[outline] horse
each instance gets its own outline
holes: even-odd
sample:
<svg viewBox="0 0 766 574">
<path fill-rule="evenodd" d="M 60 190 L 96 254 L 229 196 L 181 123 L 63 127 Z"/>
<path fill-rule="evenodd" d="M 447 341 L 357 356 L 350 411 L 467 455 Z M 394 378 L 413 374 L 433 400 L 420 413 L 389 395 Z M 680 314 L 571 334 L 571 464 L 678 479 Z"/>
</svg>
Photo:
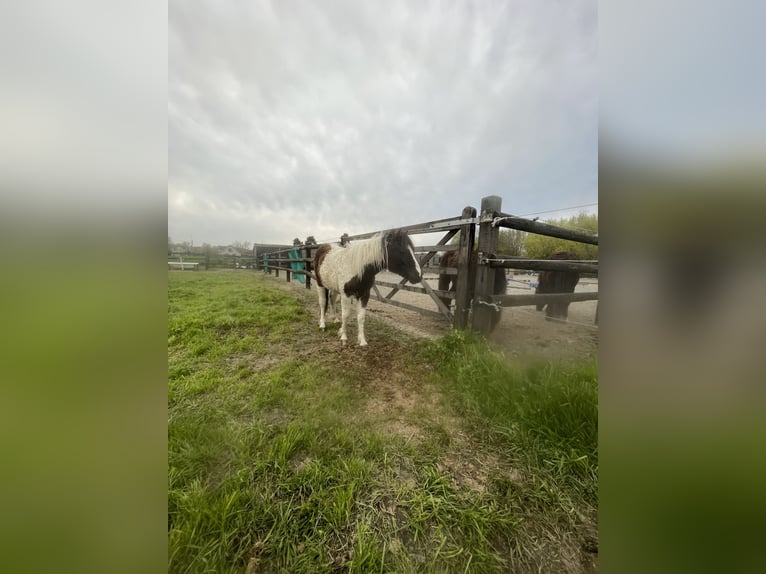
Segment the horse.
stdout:
<svg viewBox="0 0 766 574">
<path fill-rule="evenodd" d="M 414 252 L 414 246 L 407 233 L 401 230 L 391 230 L 374 236 L 370 239 L 357 241 L 344 246 L 325 244 L 321 245 L 315 253 L 314 266 L 317 282 L 317 289 L 320 312 L 319 328 L 325 330 L 325 315 L 328 303 L 332 303 L 330 310 L 334 316 L 334 296 L 339 293 L 341 301 L 341 325 L 339 331 L 341 346 L 347 345 L 346 325 L 353 304 L 357 303 L 358 342 L 360 347 L 368 346 L 364 332 L 366 308 L 375 279 L 375 275 L 383 269 L 387 269 L 414 284 L 422 280 L 422 272 L 419 262 Z"/>
<path fill-rule="evenodd" d="M 454 293 L 456 290 L 457 275 L 442 274 L 439 275 L 438 282 L 438 289 L 442 291 L 448 291 Z M 447 268 L 449 267 L 458 268 L 459 251 L 450 251 L 441 256 L 439 264 L 440 268 Z M 451 299 L 446 297 L 440 297 L 441 301 L 449 308 L 451 303 Z"/>
<path fill-rule="evenodd" d="M 495 273 L 493 289 L 493 294 L 498 295 L 505 294 L 507 289 L 507 279 L 504 269 L 498 269 Z M 454 293 L 456 291 L 457 275 L 439 274 L 438 285 L 438 290 L 447 291 Z M 445 268 L 451 267 L 458 268 L 459 251 L 450 251 L 441 256 L 440 261 L 440 267 Z M 490 332 L 494 330 L 501 317 L 501 310 L 493 314 L 490 328 Z M 471 276 L 475 277 L 476 257 L 472 255 L 470 264 L 471 272 Z M 451 302 L 451 298 L 441 297 L 442 302 L 449 308 Z"/>
<path fill-rule="evenodd" d="M 558 271 L 544 270 L 539 273 L 538 282 L 536 289 L 536 294 L 573 293 L 580 277 L 579 272 L 571 271 Z M 566 320 L 568 316 L 568 308 L 571 302 L 565 301 L 559 301 L 547 304 L 546 313 L 546 319 L 556 318 Z M 563 251 L 555 253 L 546 259 L 553 260 L 577 260 L 580 258 L 572 252 Z M 539 302 L 536 306 L 537 311 L 542 311 L 546 304 Z"/>
</svg>

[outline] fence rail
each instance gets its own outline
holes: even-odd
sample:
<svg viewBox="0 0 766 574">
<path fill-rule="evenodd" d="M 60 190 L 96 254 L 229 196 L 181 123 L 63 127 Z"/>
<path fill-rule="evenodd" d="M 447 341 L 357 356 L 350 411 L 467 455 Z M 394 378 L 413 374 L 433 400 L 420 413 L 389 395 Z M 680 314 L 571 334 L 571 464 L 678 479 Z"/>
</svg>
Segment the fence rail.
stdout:
<svg viewBox="0 0 766 574">
<path fill-rule="evenodd" d="M 524 294 L 496 295 L 488 297 L 488 302 L 510 307 L 535 305 L 544 303 L 565 302 L 578 302 L 598 300 L 598 292 L 580 292 L 578 293 L 535 294 Z"/>
<path fill-rule="evenodd" d="M 498 212 L 488 216 L 493 226 L 499 226 L 529 232 L 540 235 L 548 236 L 587 244 L 598 245 L 598 236 L 547 224 L 542 222 L 526 219 L 516 216 Z"/>
<path fill-rule="evenodd" d="M 597 261 L 591 260 L 586 261 L 560 260 L 519 259 L 508 257 L 496 256 L 490 259 L 488 258 L 483 261 L 491 267 L 495 268 L 536 270 L 567 271 L 582 272 L 592 274 L 598 274 L 598 266 Z"/>
</svg>

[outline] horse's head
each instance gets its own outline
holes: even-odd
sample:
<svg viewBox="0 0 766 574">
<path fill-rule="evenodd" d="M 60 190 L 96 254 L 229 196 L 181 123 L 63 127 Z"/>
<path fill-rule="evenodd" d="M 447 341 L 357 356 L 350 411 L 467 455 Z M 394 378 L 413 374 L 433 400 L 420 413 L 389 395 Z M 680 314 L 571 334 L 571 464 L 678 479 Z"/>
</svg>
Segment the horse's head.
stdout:
<svg viewBox="0 0 766 574">
<path fill-rule="evenodd" d="M 420 282 L 422 275 L 420 266 L 414 252 L 414 246 L 408 235 L 403 230 L 396 230 L 385 234 L 384 241 L 388 270 L 398 274 L 412 283 L 416 283 Z"/>
</svg>

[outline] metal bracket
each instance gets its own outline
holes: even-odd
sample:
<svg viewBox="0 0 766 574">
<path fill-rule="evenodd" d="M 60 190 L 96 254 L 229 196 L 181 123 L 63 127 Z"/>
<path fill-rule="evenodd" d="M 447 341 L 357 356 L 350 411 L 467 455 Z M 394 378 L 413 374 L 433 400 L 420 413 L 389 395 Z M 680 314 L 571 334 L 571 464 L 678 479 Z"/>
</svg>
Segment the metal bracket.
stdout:
<svg viewBox="0 0 766 574">
<path fill-rule="evenodd" d="M 437 229 L 445 227 L 453 227 L 457 225 L 463 225 L 479 223 L 479 218 L 467 218 L 454 220 L 444 222 L 431 224 L 427 227 L 430 229 Z"/>
<path fill-rule="evenodd" d="M 479 300 L 478 303 L 481 305 L 492 307 L 497 313 L 501 312 L 502 306 L 495 303 L 486 302 L 486 301 Z"/>
<path fill-rule="evenodd" d="M 493 227 L 497 227 L 500 222 L 509 219 L 523 219 L 516 216 L 504 217 L 494 217 L 488 216 L 484 222 L 491 222 L 491 226 Z"/>
</svg>

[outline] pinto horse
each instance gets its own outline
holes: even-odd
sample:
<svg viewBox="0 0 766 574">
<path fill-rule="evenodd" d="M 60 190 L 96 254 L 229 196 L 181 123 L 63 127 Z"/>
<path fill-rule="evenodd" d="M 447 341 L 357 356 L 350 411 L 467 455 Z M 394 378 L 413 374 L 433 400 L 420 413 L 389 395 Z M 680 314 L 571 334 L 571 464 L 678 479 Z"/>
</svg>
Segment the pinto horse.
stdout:
<svg viewBox="0 0 766 574">
<path fill-rule="evenodd" d="M 364 331 L 366 308 L 375 279 L 375 275 L 383 269 L 396 273 L 414 284 L 421 280 L 422 272 L 417 258 L 414 253 L 414 246 L 408 235 L 403 230 L 393 230 L 375 236 L 369 239 L 355 242 L 344 247 L 336 245 L 324 244 L 319 247 L 314 257 L 314 268 L 317 280 L 317 290 L 320 309 L 319 329 L 325 330 L 325 315 L 328 303 L 332 303 L 330 310 L 334 316 L 334 295 L 339 293 L 341 300 L 341 326 L 339 330 L 341 345 L 345 346 L 347 342 L 346 325 L 353 304 L 357 303 L 358 342 L 360 347 L 367 347 Z"/>
<path fill-rule="evenodd" d="M 495 295 L 505 294 L 507 289 L 507 278 L 504 269 L 498 269 L 495 274 L 494 280 L 493 291 Z M 443 273 L 439 275 L 438 285 L 438 289 L 444 291 L 449 291 L 454 293 L 456 290 L 457 276 Z M 445 268 L 458 268 L 459 251 L 451 251 L 445 253 L 440 260 L 440 267 Z M 491 323 L 491 331 L 494 330 L 501 317 L 501 311 L 497 311 L 493 316 Z M 471 275 L 475 277 L 476 256 L 472 254 L 470 263 L 471 269 Z M 451 302 L 450 298 L 442 297 L 441 300 L 448 308 Z"/>
<path fill-rule="evenodd" d="M 538 283 L 535 294 L 573 293 L 576 286 L 579 281 L 580 276 L 578 272 L 570 271 L 558 271 L 544 270 L 539 272 Z M 548 303 L 546 310 L 546 319 L 555 318 L 566 320 L 568 316 L 568 310 L 570 302 L 566 301 L 562 302 L 558 302 Z M 564 251 L 555 253 L 546 259 L 553 260 L 577 260 L 578 256 L 571 252 Z M 539 302 L 536 306 L 537 311 L 542 311 L 546 304 Z"/>
</svg>

